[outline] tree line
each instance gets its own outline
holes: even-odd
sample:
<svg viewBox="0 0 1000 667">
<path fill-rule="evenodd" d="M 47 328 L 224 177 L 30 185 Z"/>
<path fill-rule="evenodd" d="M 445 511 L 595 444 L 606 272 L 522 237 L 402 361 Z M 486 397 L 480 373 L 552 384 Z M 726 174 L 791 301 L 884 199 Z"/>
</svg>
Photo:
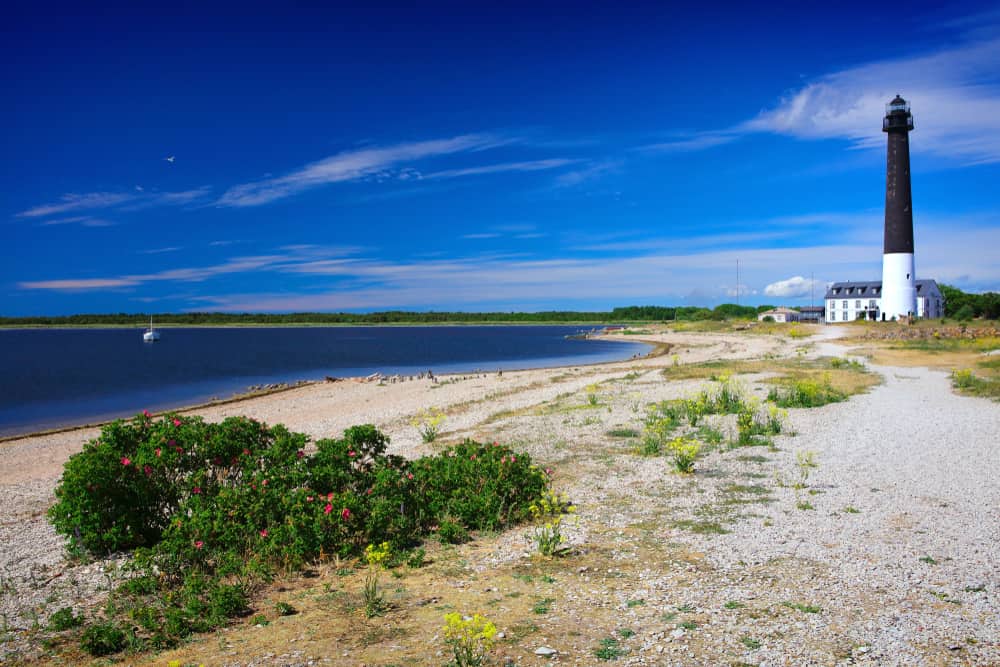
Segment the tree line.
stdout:
<svg viewBox="0 0 1000 667">
<path fill-rule="evenodd" d="M 961 320 L 966 320 L 981 317 L 985 319 L 1000 319 L 1000 294 L 994 292 L 968 293 L 950 285 L 940 284 L 939 287 L 945 299 L 945 316 Z"/>
<path fill-rule="evenodd" d="M 772 306 L 751 307 L 732 304 L 723 304 L 711 309 L 691 306 L 636 306 L 618 307 L 608 311 L 549 311 L 529 312 L 387 311 L 367 313 L 329 313 L 313 312 L 291 313 L 225 313 L 217 312 L 81 314 L 61 316 L 0 317 L 0 326 L 142 326 L 152 317 L 159 324 L 195 326 L 206 325 L 261 325 L 335 324 L 348 325 L 471 323 L 584 323 L 601 324 L 685 320 L 720 320 L 738 318 L 753 318 L 760 312 Z"/>
</svg>

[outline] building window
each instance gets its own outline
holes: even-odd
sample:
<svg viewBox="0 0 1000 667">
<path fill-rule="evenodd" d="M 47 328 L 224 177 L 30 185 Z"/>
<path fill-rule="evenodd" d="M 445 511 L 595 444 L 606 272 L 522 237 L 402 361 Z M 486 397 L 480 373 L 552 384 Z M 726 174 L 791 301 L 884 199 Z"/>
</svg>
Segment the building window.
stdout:
<svg viewBox="0 0 1000 667">
<path fill-rule="evenodd" d="M 855 309 L 861 309 L 861 300 L 856 300 L 855 303 Z"/>
<path fill-rule="evenodd" d="M 870 299 L 868 304 L 870 309 L 875 309 L 876 307 L 876 300 L 872 299 Z"/>
<path fill-rule="evenodd" d="M 848 313 L 845 309 L 842 314 L 842 320 L 845 321 L 849 321 L 849 318 Z"/>
<path fill-rule="evenodd" d="M 848 301 L 846 300 L 845 299 L 842 303 L 842 307 L 845 309 L 849 308 L 848 307 Z"/>
</svg>

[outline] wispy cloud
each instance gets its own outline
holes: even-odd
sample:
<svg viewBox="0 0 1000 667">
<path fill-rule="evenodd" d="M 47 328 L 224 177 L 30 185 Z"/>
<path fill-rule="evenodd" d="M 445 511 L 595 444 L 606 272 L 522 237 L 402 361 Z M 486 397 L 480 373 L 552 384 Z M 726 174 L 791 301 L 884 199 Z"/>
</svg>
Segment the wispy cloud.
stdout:
<svg viewBox="0 0 1000 667">
<path fill-rule="evenodd" d="M 70 216 L 72 217 L 48 219 L 38 222 L 39 226 L 53 226 L 74 224 L 87 227 L 106 227 L 116 224 L 102 218 L 97 218 L 90 216 Z"/>
<path fill-rule="evenodd" d="M 460 169 L 444 170 L 423 175 L 422 178 L 426 180 L 461 177 L 508 172 L 529 172 L 552 169 L 576 163 L 579 160 L 571 159 L 558 158 L 550 159 L 494 164 Z"/>
<path fill-rule="evenodd" d="M 17 214 L 19 218 L 36 218 L 89 209 L 108 208 L 136 199 L 137 195 L 127 193 L 96 192 L 92 193 L 80 194 L 71 193 L 65 194 L 56 202 L 37 206 Z"/>
<path fill-rule="evenodd" d="M 845 139 L 857 148 L 880 148 L 885 141 L 880 127 L 885 105 L 898 92 L 912 104 L 920 150 L 967 164 L 1000 162 L 1000 55 L 1000 38 L 993 29 L 987 37 L 928 53 L 874 62 L 832 73 L 811 82 L 781 99 L 776 106 L 732 127 L 695 133 L 674 140 L 641 146 L 641 150 L 655 152 L 678 152 L 702 150 L 732 142 L 750 133 L 772 133 L 804 139 Z"/>
<path fill-rule="evenodd" d="M 109 210 L 132 211 L 161 206 L 181 206 L 198 202 L 210 194 L 212 188 L 204 186 L 199 188 L 176 192 L 139 191 L 133 192 L 99 192 L 80 194 L 71 193 L 65 194 L 56 202 L 37 206 L 16 214 L 16 218 L 39 219 L 50 216 L 88 210 Z M 45 220 L 39 223 L 45 225 L 53 225 L 77 223 L 87 226 L 106 226 L 114 223 L 89 216 L 71 216 Z"/>
<path fill-rule="evenodd" d="M 138 285 L 139 281 L 122 278 L 102 278 L 98 279 L 73 279 L 19 282 L 18 286 L 23 289 L 36 290 L 66 291 L 71 292 L 103 290 L 126 287 L 132 287 Z"/>
<path fill-rule="evenodd" d="M 349 255 L 357 249 L 341 247 L 322 248 L 314 246 L 298 246 L 299 250 L 291 249 L 287 252 L 276 254 L 234 257 L 217 264 L 204 266 L 175 268 L 153 273 L 124 275 L 95 279 L 65 279 L 19 282 L 18 286 L 23 289 L 42 290 L 98 290 L 115 287 L 136 286 L 152 283 L 169 282 L 202 282 L 218 276 L 265 271 L 283 271 L 291 272 L 309 264 L 321 261 L 335 261 L 318 259 L 332 256 Z M 150 253 L 174 251 L 178 248 L 163 248 Z"/>
<path fill-rule="evenodd" d="M 783 247 L 752 246 L 764 237 L 735 238 L 692 246 L 662 244 L 626 249 L 604 246 L 604 252 L 540 260 L 523 254 L 480 253 L 454 258 L 426 258 L 391 261 L 361 254 L 359 249 L 292 244 L 274 253 L 234 257 L 212 265 L 175 268 L 152 273 L 23 282 L 18 286 L 24 290 L 91 291 L 129 288 L 142 297 L 141 286 L 199 283 L 199 305 L 229 311 L 267 311 L 402 308 L 484 308 L 511 303 L 562 303 L 584 300 L 607 307 L 640 300 L 654 303 L 719 302 L 735 292 L 735 262 L 740 261 L 741 294 L 764 293 L 773 298 L 795 299 L 807 294 L 808 274 L 835 280 L 878 279 L 881 269 L 881 226 L 869 231 L 869 212 L 861 211 L 852 221 L 845 213 L 838 223 L 850 233 L 808 234 Z M 924 215 L 917 230 L 917 275 L 976 289 L 1000 289 L 1000 213 L 987 211 L 963 217 Z M 282 293 L 220 293 L 212 287 L 224 276 L 257 275 L 270 273 L 267 283 L 288 290 Z M 791 221 L 826 218 L 823 214 L 788 217 Z M 309 285 L 309 294 L 302 293 L 302 283 Z"/>
<path fill-rule="evenodd" d="M 740 138 L 743 133 L 738 131 L 707 131 L 699 133 L 695 133 L 665 141 L 642 146 L 638 149 L 646 152 L 663 153 L 673 153 L 698 151 L 730 143 Z"/>
<path fill-rule="evenodd" d="M 573 187 L 588 182 L 596 180 L 608 174 L 616 172 L 622 167 L 622 161 L 618 160 L 606 160 L 587 165 L 582 168 L 573 170 L 556 177 L 556 187 Z"/>
<path fill-rule="evenodd" d="M 256 181 L 235 186 L 226 191 L 216 204 L 225 207 L 245 207 L 266 204 L 316 187 L 339 182 L 351 181 L 375 175 L 386 169 L 428 158 L 459 153 L 482 151 L 511 143 L 513 140 L 488 134 L 469 134 L 446 139 L 421 141 L 397 144 L 392 146 L 367 148 L 345 151 L 309 164 L 283 176 Z"/>
<path fill-rule="evenodd" d="M 172 247 L 167 247 L 145 250 L 140 252 L 140 254 L 159 254 L 179 251 L 183 248 L 174 246 Z"/>
<path fill-rule="evenodd" d="M 162 206 L 181 206 L 203 202 L 211 195 L 212 189 L 209 185 L 197 188 L 175 192 L 147 192 L 122 208 L 122 210 L 131 211 Z"/>
</svg>

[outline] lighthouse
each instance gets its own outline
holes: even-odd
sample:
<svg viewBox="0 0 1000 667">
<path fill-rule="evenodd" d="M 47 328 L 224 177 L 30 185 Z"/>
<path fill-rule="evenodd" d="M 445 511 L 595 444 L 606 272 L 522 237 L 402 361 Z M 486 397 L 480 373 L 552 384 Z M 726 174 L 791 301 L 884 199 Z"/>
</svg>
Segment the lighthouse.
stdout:
<svg viewBox="0 0 1000 667">
<path fill-rule="evenodd" d="M 881 316 L 883 320 L 895 319 L 917 314 L 909 150 L 909 133 L 914 127 L 909 103 L 898 95 L 886 105 L 886 112 L 883 122 L 883 132 L 887 132 L 887 160 L 883 263 L 881 298 Z"/>
</svg>

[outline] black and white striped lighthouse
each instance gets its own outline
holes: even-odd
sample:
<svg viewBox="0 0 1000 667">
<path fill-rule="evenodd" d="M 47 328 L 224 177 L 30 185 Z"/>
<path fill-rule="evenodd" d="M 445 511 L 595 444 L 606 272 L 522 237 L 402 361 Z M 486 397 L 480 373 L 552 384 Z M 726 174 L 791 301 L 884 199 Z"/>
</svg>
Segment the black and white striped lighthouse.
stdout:
<svg viewBox="0 0 1000 667">
<path fill-rule="evenodd" d="M 915 279 L 914 250 L 908 133 L 914 129 L 909 103 L 898 95 L 886 107 L 886 112 L 883 122 L 883 131 L 888 134 L 883 265 L 881 300 L 882 319 L 900 318 L 917 314 Z"/>
</svg>

